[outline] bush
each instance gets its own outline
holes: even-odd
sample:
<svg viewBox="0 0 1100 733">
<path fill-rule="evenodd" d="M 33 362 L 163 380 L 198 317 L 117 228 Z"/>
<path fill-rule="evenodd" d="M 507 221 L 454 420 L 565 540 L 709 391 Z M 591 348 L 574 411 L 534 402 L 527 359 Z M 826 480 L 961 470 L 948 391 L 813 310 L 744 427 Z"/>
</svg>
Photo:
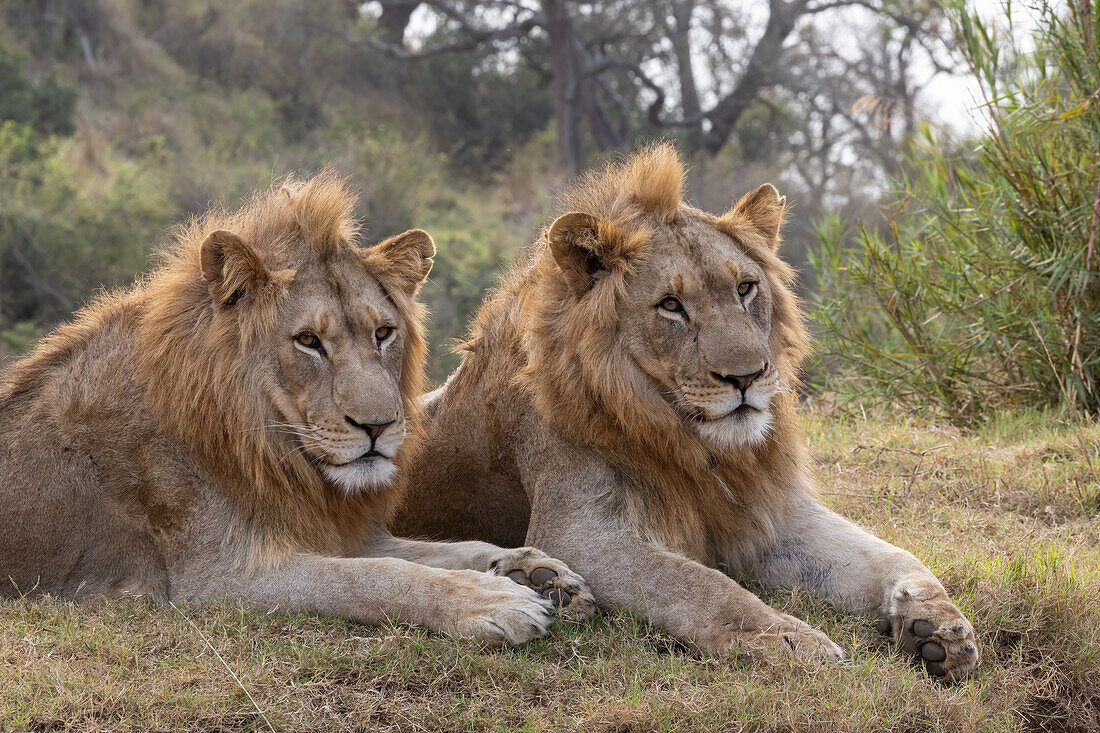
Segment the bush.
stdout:
<svg viewBox="0 0 1100 733">
<path fill-rule="evenodd" d="M 1005 404 L 1060 405 L 1074 412 L 1096 413 L 1100 407 L 1100 163 L 1100 63 L 1097 58 L 1100 24 L 1093 22 L 1100 4 L 1084 2 L 1066 13 L 1043 3 L 1033 53 L 1022 53 L 957 1 L 953 9 L 959 43 L 986 97 L 990 126 L 970 154 L 926 128 L 916 141 L 910 162 L 912 172 L 900 185 L 884 226 L 847 231 L 835 218 L 819 226 L 820 247 L 813 257 L 822 299 L 817 314 L 828 353 L 842 365 L 831 386 L 844 394 L 926 406 L 954 419 L 970 422 Z"/>
<path fill-rule="evenodd" d="M 160 176 L 141 162 L 106 156 L 93 168 L 77 160 L 78 141 L 39 140 L 28 126 L 9 121 L 0 123 L 0 326 L 21 321 L 52 322 L 68 316 L 95 288 L 126 282 L 145 266 L 147 253 L 171 223 L 173 211 Z"/>
<path fill-rule="evenodd" d="M 78 94 L 75 86 L 56 69 L 44 75 L 38 83 L 34 84 L 25 76 L 24 69 L 26 58 L 20 53 L 0 44 L 0 120 L 8 120 L 28 124 L 39 133 L 66 135 L 74 131 L 73 117 Z"/>
<path fill-rule="evenodd" d="M 500 275 L 514 260 L 519 250 L 517 243 L 522 234 L 505 225 L 502 205 L 490 199 L 484 190 L 475 189 L 461 194 L 450 205 L 425 213 L 424 225 L 437 242 L 438 250 L 431 275 L 422 292 L 431 315 L 430 332 L 429 377 L 435 383 L 442 383 L 459 364 L 460 359 L 454 352 L 454 346 L 466 336 L 468 327 L 488 290 L 497 285 Z"/>
</svg>

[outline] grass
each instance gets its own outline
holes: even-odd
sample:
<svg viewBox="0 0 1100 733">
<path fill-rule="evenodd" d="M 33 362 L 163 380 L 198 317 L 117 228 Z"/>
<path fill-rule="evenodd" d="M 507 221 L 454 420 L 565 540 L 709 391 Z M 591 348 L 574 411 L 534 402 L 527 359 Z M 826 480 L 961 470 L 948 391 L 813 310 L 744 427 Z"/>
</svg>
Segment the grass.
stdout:
<svg viewBox="0 0 1100 733">
<path fill-rule="evenodd" d="M 138 600 L 79 606 L 61 601 L 0 601 L 0 730 L 267 730 L 352 729 L 386 731 L 554 730 L 616 731 L 735 730 L 907 731 L 1100 730 L 1100 426 L 1066 426 L 1050 415 L 1026 413 L 1000 418 L 973 432 L 925 424 L 911 417 L 868 419 L 810 417 L 809 426 L 825 503 L 920 556 L 939 574 L 978 631 L 985 659 L 977 674 L 958 686 L 934 684 L 873 632 L 873 622 L 837 611 L 808 593 L 786 592 L 767 596 L 770 602 L 819 626 L 854 654 L 850 665 L 818 668 L 706 659 L 627 614 L 607 614 L 586 625 L 557 627 L 552 637 L 514 649 L 488 651 L 403 625 L 372 629 L 334 619 L 259 614 L 232 607 L 163 609 Z"/>
</svg>

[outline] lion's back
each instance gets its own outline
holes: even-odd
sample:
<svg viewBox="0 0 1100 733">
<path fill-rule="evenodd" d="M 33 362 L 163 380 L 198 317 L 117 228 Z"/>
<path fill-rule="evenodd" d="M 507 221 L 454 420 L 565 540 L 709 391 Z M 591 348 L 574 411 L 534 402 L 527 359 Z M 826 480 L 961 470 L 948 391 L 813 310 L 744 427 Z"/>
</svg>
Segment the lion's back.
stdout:
<svg viewBox="0 0 1100 733">
<path fill-rule="evenodd" d="M 454 540 L 477 539 L 508 547 L 523 545 L 531 509 L 507 436 L 515 430 L 517 422 L 531 410 L 531 404 L 514 383 L 521 365 L 521 332 L 515 319 L 519 314 L 511 294 L 501 294 L 487 301 L 477 316 L 471 339 L 462 345 L 463 362 L 445 385 L 426 395 L 419 418 L 421 437 L 403 451 L 399 473 L 402 500 L 389 526 L 397 535 Z"/>
</svg>

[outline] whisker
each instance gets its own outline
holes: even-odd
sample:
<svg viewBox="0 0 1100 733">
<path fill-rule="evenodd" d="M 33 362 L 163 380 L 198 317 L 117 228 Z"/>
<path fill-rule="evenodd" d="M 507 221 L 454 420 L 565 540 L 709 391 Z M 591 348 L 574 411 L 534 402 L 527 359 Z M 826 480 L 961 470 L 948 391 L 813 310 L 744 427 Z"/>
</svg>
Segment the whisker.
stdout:
<svg viewBox="0 0 1100 733">
<path fill-rule="evenodd" d="M 279 462 L 281 463 L 299 454 L 304 454 L 309 458 L 314 458 L 308 452 L 309 446 L 299 445 L 289 451 L 279 458 Z"/>
</svg>

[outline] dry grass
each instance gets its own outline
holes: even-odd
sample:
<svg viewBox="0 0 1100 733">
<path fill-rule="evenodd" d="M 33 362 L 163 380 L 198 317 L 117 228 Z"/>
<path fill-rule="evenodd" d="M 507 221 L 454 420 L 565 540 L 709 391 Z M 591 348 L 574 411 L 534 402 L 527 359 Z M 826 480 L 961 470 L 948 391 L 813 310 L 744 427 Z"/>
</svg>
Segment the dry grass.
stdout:
<svg viewBox="0 0 1100 733">
<path fill-rule="evenodd" d="M 952 688 L 931 682 L 876 637 L 870 621 L 849 616 L 802 592 L 772 595 L 771 602 L 820 626 L 854 653 L 851 665 L 818 669 L 705 660 L 628 615 L 607 615 L 588 625 L 557 628 L 551 639 L 492 653 L 402 625 L 373 630 L 332 619 L 257 614 L 230 607 L 172 610 L 134 601 L 96 605 L 11 601 L 0 603 L 0 730 L 267 730 L 234 673 L 276 730 L 360 729 L 445 731 L 575 729 L 602 731 L 695 730 L 904 731 L 1099 730 L 1100 721 L 1100 428 L 1061 425 L 1053 417 L 1017 414 L 970 434 L 899 418 L 864 422 L 812 420 L 811 431 L 826 503 L 919 554 L 939 574 L 977 627 L 986 661 L 973 678 Z"/>
</svg>

